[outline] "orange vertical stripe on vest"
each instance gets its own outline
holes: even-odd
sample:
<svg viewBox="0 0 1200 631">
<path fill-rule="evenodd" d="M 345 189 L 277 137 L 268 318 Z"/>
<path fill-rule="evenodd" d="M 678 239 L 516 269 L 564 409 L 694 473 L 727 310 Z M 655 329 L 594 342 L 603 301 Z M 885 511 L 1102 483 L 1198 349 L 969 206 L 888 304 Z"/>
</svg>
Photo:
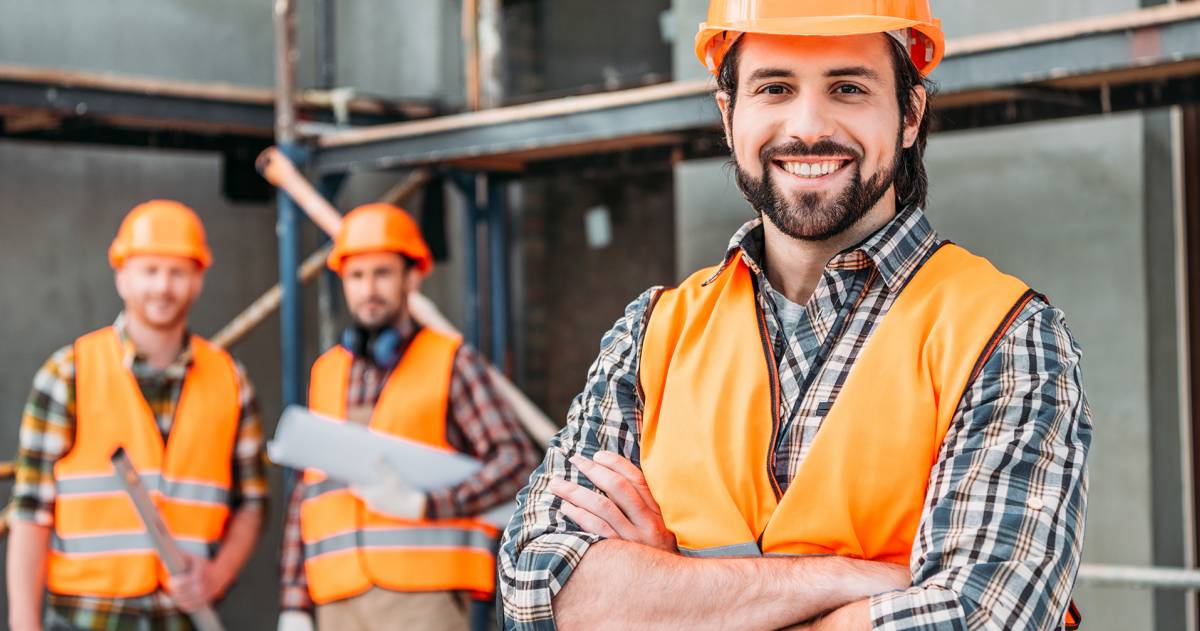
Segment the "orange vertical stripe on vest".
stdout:
<svg viewBox="0 0 1200 631">
<path fill-rule="evenodd" d="M 165 446 L 158 425 L 131 372 L 125 367 L 118 333 L 110 327 L 80 337 L 75 344 L 76 392 L 76 429 L 74 446 L 54 467 L 56 489 L 55 528 L 48 565 L 47 587 L 54 593 L 108 597 L 133 597 L 158 590 L 166 577 L 141 523 L 114 476 L 110 458 L 116 448 L 123 447 L 147 485 L 169 529 L 186 551 L 207 555 L 221 540 L 229 512 L 228 504 L 232 473 L 232 459 L 240 414 L 237 373 L 230 356 L 195 335 L 189 342 L 193 354 Z"/>
<path fill-rule="evenodd" d="M 494 589 L 494 560 L 490 551 L 497 530 L 476 519 L 397 520 L 371 511 L 343 485 L 326 479 L 318 470 L 305 471 L 306 495 L 301 508 L 301 528 L 305 551 L 305 569 L 311 597 L 319 605 L 358 595 L 374 585 L 395 591 L 464 590 L 489 593 Z M 427 329 L 420 330 L 387 380 L 376 404 L 369 425 L 371 429 L 443 449 L 452 449 L 446 439 L 446 420 L 453 363 L 461 340 Z M 309 401 L 311 410 L 337 419 L 345 418 L 352 354 L 339 346 L 320 356 L 312 370 Z"/>
<path fill-rule="evenodd" d="M 787 554 L 832 554 L 904 564 L 909 559 L 930 472 L 976 362 L 1013 307 L 1029 290 L 1024 284 L 957 246 L 945 245 L 919 269 L 867 341 L 787 492 L 778 497 L 770 468 L 775 418 L 771 393 L 777 391 L 749 270 L 739 256 L 708 285 L 713 270 L 702 271 L 660 297 L 651 315 L 641 356 L 640 379 L 645 399 L 641 444 L 642 470 L 682 550 L 702 555 Z"/>
</svg>

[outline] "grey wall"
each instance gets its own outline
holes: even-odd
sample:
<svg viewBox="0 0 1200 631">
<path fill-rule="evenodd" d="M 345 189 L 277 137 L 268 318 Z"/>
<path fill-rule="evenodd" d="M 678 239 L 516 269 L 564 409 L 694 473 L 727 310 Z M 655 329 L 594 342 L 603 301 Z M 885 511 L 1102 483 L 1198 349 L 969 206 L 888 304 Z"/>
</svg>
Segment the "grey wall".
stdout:
<svg viewBox="0 0 1200 631">
<path fill-rule="evenodd" d="M 0 460 L 15 455 L 18 421 L 34 373 L 50 353 L 82 333 L 110 322 L 120 308 L 104 254 L 122 216 L 135 204 L 151 197 L 176 198 L 195 207 L 207 227 L 216 260 L 191 323 L 200 334 L 211 334 L 278 279 L 274 206 L 232 204 L 220 196 L 220 158 L 213 154 L 0 142 L 0 304 L 5 305 L 0 334 L 9 343 L 0 379 Z M 0 0 L 0 63 L 192 81 L 218 81 L 267 87 L 273 82 L 271 0 Z M 425 99 L 440 97 L 452 105 L 462 101 L 457 2 L 346 0 L 338 3 L 338 81 L 374 94 Z M 276 624 L 279 523 L 283 508 L 276 471 L 271 524 L 243 576 L 220 610 L 230 629 L 264 629 Z M 273 317 L 232 350 L 245 363 L 258 389 L 268 435 L 280 412 L 278 319 Z M 453 321 L 462 319 L 458 288 L 462 273 L 453 264 L 440 266 L 426 288 Z M 298 6 L 299 82 L 313 84 L 313 1 L 301 0 Z M 352 177 L 338 203 L 346 207 L 375 199 L 401 176 L 383 173 Z M 309 360 L 318 351 L 314 290 L 306 291 L 306 338 Z M 460 213 L 450 208 L 451 251 L 458 251 Z M 305 252 L 316 247 L 315 229 L 305 231 Z M 6 628 L 7 614 L 0 594 L 0 628 Z"/>
<path fill-rule="evenodd" d="M 1140 112 L 1127 115 L 933 136 L 927 155 L 931 186 L 930 220 L 943 234 L 993 259 L 1000 267 L 1025 279 L 1063 309 L 1083 348 L 1085 384 L 1095 418 L 1095 440 L 1090 462 L 1091 482 L 1085 551 L 1085 562 L 1149 565 L 1157 561 L 1183 563 L 1179 510 L 1155 518 L 1153 499 L 1156 488 L 1180 488 L 1180 465 L 1156 469 L 1175 476 L 1155 484 L 1151 463 L 1157 461 L 1151 435 L 1152 387 L 1156 413 L 1168 415 L 1159 423 L 1178 428 L 1178 402 L 1162 399 L 1176 391 L 1174 371 L 1161 369 L 1175 364 L 1173 337 L 1152 340 L 1149 332 L 1174 326 L 1174 295 L 1157 277 L 1152 289 L 1151 270 L 1170 269 L 1172 235 L 1170 194 L 1162 191 L 1171 178 L 1148 180 L 1143 164 L 1170 165 L 1170 141 L 1162 139 L 1161 114 L 1150 132 Z M 736 190 L 723 158 L 685 163 L 676 168 L 678 275 L 716 261 L 734 229 L 753 214 Z M 1136 0 L 1096 0 L 992 2 L 933 1 L 950 37 L 1136 9 Z M 1122 589 L 1079 589 L 1077 595 L 1090 629 L 1183 628 L 1182 600 L 1156 602 L 1153 592 Z M 675 0 L 675 72 L 677 79 L 706 76 L 693 54 L 691 37 L 704 14 L 705 0 Z"/>
<path fill-rule="evenodd" d="M 34 373 L 51 353 L 83 333 L 110 323 L 121 308 L 105 253 L 123 215 L 135 204 L 155 196 L 170 196 L 194 207 L 206 225 L 215 261 L 207 275 L 205 289 L 192 314 L 191 325 L 200 334 L 210 334 L 277 279 L 273 208 L 260 205 L 234 205 L 221 198 L 219 191 L 220 163 L 215 156 L 160 151 L 151 158 L 139 150 L 82 148 L 0 141 L 0 246 L 5 274 L 0 274 L 0 300 L 6 314 L 0 321 L 0 337 L 9 342 L 0 385 L 0 452 L 6 460 L 15 453 L 18 422 Z M 279 497 L 274 497 L 273 523 L 249 568 L 222 609 L 230 628 L 262 628 L 273 620 L 276 546 Z M 259 392 L 269 430 L 279 412 L 278 325 L 274 317 L 233 349 L 234 355 L 244 363 Z"/>
<path fill-rule="evenodd" d="M 0 63 L 188 81 L 216 81 L 255 86 L 270 86 L 273 82 L 273 55 L 272 0 L 0 0 Z M 412 0 L 345 0 L 337 3 L 336 31 L 338 84 L 381 96 L 441 100 L 453 106 L 463 101 L 463 76 L 459 24 L 459 3 Z M 298 82 L 303 86 L 314 85 L 314 0 L 297 0 Z"/>
</svg>

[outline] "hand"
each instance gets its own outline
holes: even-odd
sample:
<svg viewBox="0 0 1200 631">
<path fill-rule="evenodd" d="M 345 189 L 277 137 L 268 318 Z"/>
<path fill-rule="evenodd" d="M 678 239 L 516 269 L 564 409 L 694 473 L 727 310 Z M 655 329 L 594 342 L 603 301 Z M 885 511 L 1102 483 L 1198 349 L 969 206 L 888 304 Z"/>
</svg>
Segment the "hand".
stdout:
<svg viewBox="0 0 1200 631">
<path fill-rule="evenodd" d="M 225 586 L 217 575 L 214 564 L 208 558 L 186 553 L 187 567 L 183 574 L 169 576 L 166 588 L 178 607 L 183 611 L 190 613 L 201 609 L 211 604 L 219 595 Z"/>
<path fill-rule="evenodd" d="M 43 626 L 40 619 L 36 618 L 32 620 L 22 622 L 12 621 L 10 619 L 10 627 L 11 631 L 43 631 Z"/>
<path fill-rule="evenodd" d="M 912 586 L 912 578 L 910 570 L 906 565 L 859 560 L 855 562 L 856 567 L 855 571 L 847 575 L 855 582 L 855 587 L 863 594 L 868 596 L 893 591 L 906 589 Z"/>
<path fill-rule="evenodd" d="M 314 626 L 312 618 L 308 613 L 297 610 L 284 610 L 280 615 L 278 620 L 277 631 L 314 631 Z"/>
<path fill-rule="evenodd" d="M 376 465 L 380 479 L 373 483 L 351 485 L 351 492 L 366 504 L 371 510 L 397 519 L 410 520 L 424 519 L 426 512 L 426 494 L 406 483 L 388 462 L 381 458 Z"/>
<path fill-rule="evenodd" d="M 592 461 L 578 455 L 569 460 L 606 496 L 569 481 L 555 479 L 550 482 L 549 490 L 562 500 L 561 512 L 585 530 L 612 539 L 626 540 L 673 553 L 678 552 L 675 536 L 666 526 L 659 506 L 653 497 L 640 469 L 630 461 L 613 452 L 602 451 L 597 453 Z"/>
</svg>

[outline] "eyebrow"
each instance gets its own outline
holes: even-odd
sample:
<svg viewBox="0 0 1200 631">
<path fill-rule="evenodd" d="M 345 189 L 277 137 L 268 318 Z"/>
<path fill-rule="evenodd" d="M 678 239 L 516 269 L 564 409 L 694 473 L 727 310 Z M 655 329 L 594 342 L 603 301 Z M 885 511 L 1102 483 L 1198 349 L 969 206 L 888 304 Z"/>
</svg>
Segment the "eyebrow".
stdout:
<svg viewBox="0 0 1200 631">
<path fill-rule="evenodd" d="M 756 69 L 750 76 L 748 81 L 752 82 L 765 79 L 778 78 L 794 78 L 796 74 L 789 70 L 781 68 L 768 68 Z"/>
<path fill-rule="evenodd" d="M 826 72 L 826 77 L 832 78 L 837 77 L 860 77 L 875 81 L 879 81 L 879 75 L 873 70 L 864 66 L 853 66 L 833 69 Z"/>
</svg>

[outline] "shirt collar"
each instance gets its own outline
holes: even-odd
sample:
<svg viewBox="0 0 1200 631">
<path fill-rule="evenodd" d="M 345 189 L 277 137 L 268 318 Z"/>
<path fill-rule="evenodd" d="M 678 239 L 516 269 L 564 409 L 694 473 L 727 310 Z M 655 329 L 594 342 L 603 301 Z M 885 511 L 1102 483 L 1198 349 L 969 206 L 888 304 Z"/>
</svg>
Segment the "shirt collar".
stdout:
<svg viewBox="0 0 1200 631">
<path fill-rule="evenodd" d="M 826 269 L 862 269 L 873 265 L 890 291 L 897 291 L 903 287 L 939 239 L 920 207 L 911 206 L 900 212 L 887 224 L 860 243 L 834 256 L 826 265 Z M 762 221 L 761 215 L 745 223 L 731 238 L 721 265 L 705 283 L 710 283 L 725 270 L 736 255 L 740 255 L 755 276 L 763 276 L 765 254 Z"/>
<path fill-rule="evenodd" d="M 112 325 L 118 336 L 122 350 L 122 359 L 125 366 L 132 371 L 139 374 L 149 370 L 145 359 L 137 353 L 137 348 L 127 334 L 127 315 L 122 311 L 117 317 Z M 191 344 L 191 331 L 185 331 L 183 344 L 179 355 L 161 372 L 166 375 L 182 377 L 194 359 Z"/>
</svg>

